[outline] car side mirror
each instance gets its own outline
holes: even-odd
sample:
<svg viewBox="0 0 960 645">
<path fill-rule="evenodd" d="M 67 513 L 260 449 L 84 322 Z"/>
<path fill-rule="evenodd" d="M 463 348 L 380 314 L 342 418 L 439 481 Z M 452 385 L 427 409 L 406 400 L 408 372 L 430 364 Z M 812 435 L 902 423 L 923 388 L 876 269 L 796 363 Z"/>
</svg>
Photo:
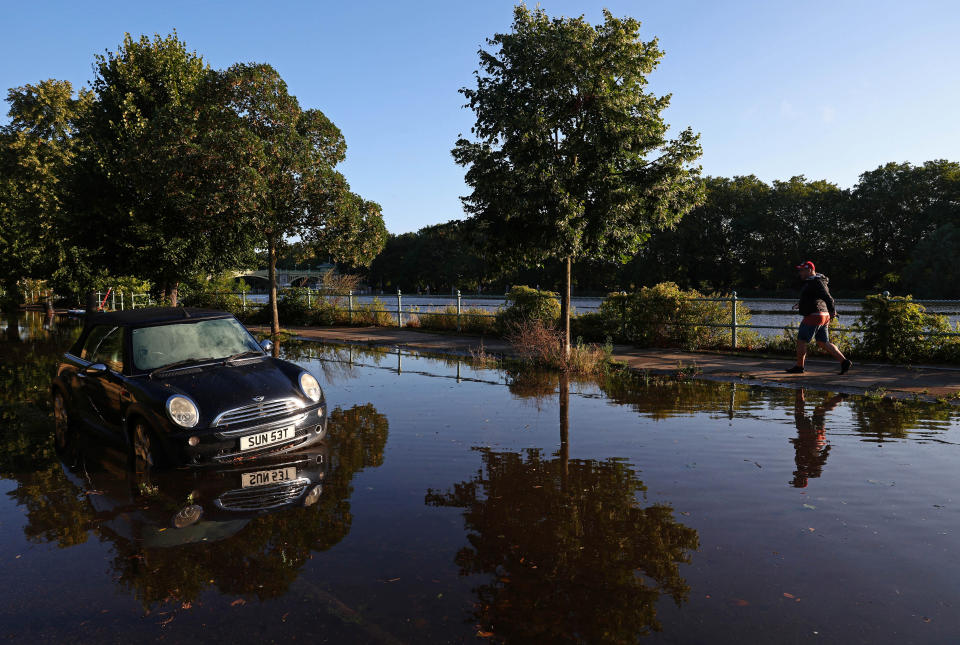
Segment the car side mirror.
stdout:
<svg viewBox="0 0 960 645">
<path fill-rule="evenodd" d="M 259 344 L 265 352 L 270 353 L 274 347 L 274 343 L 269 339 L 265 339 Z"/>
<path fill-rule="evenodd" d="M 107 370 L 106 364 L 101 363 L 96 363 L 87 367 L 84 371 L 85 374 L 92 376 L 104 374 Z"/>
</svg>

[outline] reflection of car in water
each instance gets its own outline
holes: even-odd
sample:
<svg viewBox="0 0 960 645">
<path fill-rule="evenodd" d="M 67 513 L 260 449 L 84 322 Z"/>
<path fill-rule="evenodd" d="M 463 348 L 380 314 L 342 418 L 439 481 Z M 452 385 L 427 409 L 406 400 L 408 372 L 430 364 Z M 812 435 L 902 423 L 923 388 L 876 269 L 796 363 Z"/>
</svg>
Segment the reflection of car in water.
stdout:
<svg viewBox="0 0 960 645">
<path fill-rule="evenodd" d="M 63 453 L 64 471 L 73 485 L 83 492 L 94 513 L 94 523 L 119 537 L 148 548 L 163 548 L 198 542 L 210 542 L 227 538 L 237 533 L 256 517 L 268 513 L 291 508 L 314 506 L 321 498 L 328 460 L 328 449 L 325 442 L 300 450 L 249 463 L 232 463 L 213 468 L 152 471 L 148 476 L 130 471 L 126 454 L 110 447 L 92 446 L 79 442 Z"/>
<path fill-rule="evenodd" d="M 230 313 L 178 308 L 153 308 L 94 315 L 73 347 L 62 357 L 52 389 L 58 447 L 64 446 L 72 429 L 80 426 L 119 446 L 128 446 L 139 460 L 138 469 L 148 469 L 163 461 L 181 465 L 217 465 L 233 460 L 247 460 L 303 447 L 321 440 L 326 431 L 326 401 L 316 377 L 294 364 L 271 357 Z"/>
</svg>

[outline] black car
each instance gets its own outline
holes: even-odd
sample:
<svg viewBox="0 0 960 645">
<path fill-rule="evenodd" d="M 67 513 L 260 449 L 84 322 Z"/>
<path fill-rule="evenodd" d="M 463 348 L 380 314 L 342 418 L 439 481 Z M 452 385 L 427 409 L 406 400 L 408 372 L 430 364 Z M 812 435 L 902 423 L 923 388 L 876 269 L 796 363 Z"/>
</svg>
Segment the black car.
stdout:
<svg viewBox="0 0 960 645">
<path fill-rule="evenodd" d="M 57 447 L 64 447 L 74 430 L 82 429 L 128 447 L 138 469 L 162 465 L 213 465 L 294 450 L 321 441 L 327 429 L 325 397 L 316 378 L 299 366 L 270 356 L 266 340 L 263 347 L 233 315 L 224 312 L 184 308 L 150 308 L 92 315 L 74 346 L 64 355 L 52 385 Z"/>
</svg>

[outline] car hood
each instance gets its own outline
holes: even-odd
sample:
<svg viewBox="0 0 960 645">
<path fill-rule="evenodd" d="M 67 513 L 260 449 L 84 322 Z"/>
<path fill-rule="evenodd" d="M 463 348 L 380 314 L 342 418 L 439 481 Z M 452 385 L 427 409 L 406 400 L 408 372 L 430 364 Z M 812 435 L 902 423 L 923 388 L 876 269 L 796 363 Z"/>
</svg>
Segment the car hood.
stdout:
<svg viewBox="0 0 960 645">
<path fill-rule="evenodd" d="M 265 401 L 288 398 L 294 398 L 309 406 L 313 404 L 300 390 L 298 378 L 303 369 L 275 358 L 269 357 L 260 359 L 244 361 L 229 365 L 217 364 L 169 372 L 152 378 L 154 384 L 161 386 L 168 395 L 183 394 L 194 400 L 200 411 L 199 427 L 207 427 L 221 412 Z"/>
</svg>

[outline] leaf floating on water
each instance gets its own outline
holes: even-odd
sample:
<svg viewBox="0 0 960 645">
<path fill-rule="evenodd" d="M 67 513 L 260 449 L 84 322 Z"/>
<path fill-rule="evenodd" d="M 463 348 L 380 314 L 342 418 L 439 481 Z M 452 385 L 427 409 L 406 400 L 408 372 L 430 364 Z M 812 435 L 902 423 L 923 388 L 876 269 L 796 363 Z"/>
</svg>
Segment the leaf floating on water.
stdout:
<svg viewBox="0 0 960 645">
<path fill-rule="evenodd" d="M 782 595 L 787 598 L 792 599 L 796 598 L 795 597 L 793 594 L 786 592 L 784 592 Z"/>
<path fill-rule="evenodd" d="M 807 503 L 803 504 L 803 507 L 811 510 L 815 510 L 816 507 L 814 505 L 806 504 Z"/>
<path fill-rule="evenodd" d="M 192 608 L 192 603 L 190 602 L 183 602 L 181 608 L 185 610 L 188 610 Z"/>
<path fill-rule="evenodd" d="M 241 598 L 238 598 L 231 603 L 231 606 L 237 606 L 246 604 L 245 600 Z"/>
<path fill-rule="evenodd" d="M 733 604 L 740 607 L 745 607 L 750 605 L 751 604 L 747 601 L 742 599 L 733 599 Z"/>
<path fill-rule="evenodd" d="M 476 635 L 479 637 L 484 638 L 489 638 L 493 636 L 493 632 L 482 631 L 478 631 Z"/>
<path fill-rule="evenodd" d="M 162 626 L 166 626 L 167 625 L 174 620 L 175 616 L 176 615 L 171 615 L 170 617 L 160 622 L 161 627 Z"/>
</svg>

